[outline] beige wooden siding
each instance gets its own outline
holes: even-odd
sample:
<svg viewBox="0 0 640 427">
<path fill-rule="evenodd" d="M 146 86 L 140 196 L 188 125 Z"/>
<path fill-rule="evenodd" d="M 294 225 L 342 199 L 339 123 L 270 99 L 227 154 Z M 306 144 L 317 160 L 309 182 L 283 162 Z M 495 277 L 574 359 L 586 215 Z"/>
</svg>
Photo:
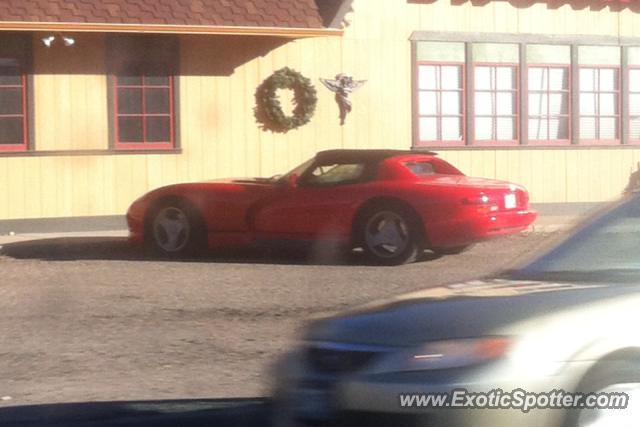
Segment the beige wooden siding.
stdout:
<svg viewBox="0 0 640 427">
<path fill-rule="evenodd" d="M 442 31 L 640 36 L 640 14 L 625 9 L 617 13 L 605 5 L 601 10 L 573 9 L 569 4 L 550 9 L 544 2 L 519 9 L 504 1 L 492 1 L 480 7 L 469 2 L 454 5 L 448 0 L 420 4 L 399 0 L 354 0 L 354 12 L 346 18 L 351 22 L 343 37 L 323 37 L 276 44 L 265 38 L 214 36 L 183 36 L 180 51 L 180 136 L 182 154 L 139 154 L 27 157 L 0 157 L 0 219 L 123 214 L 130 203 L 147 190 L 171 183 L 238 176 L 268 176 L 288 170 L 320 150 L 331 148 L 410 148 L 412 131 L 411 52 L 409 37 L 413 31 Z M 38 150 L 104 150 L 108 148 L 108 115 L 104 37 L 100 35 L 76 35 L 76 46 L 67 49 L 59 44 L 48 50 L 41 45 L 39 33 L 34 36 L 34 82 L 36 146 Z M 607 200 L 620 193 L 640 157 L 639 149 L 602 148 L 585 150 L 573 149 L 458 150 L 439 153 L 468 174 L 508 180 L 527 186 L 533 202 L 591 202 Z M 312 79 L 319 96 L 316 114 L 308 125 L 283 135 L 260 130 L 253 115 L 255 88 L 274 71 L 288 65 Z M 341 71 L 368 82 L 352 96 L 354 109 L 345 126 L 340 126 L 334 95 L 320 84 L 319 77 L 332 77 Z"/>
<path fill-rule="evenodd" d="M 45 34 L 36 34 L 34 44 L 34 91 L 35 143 L 37 150 L 70 150 L 103 149 L 108 146 L 107 83 L 104 50 L 104 38 L 99 35 L 76 35 L 76 45 L 67 48 L 57 39 L 51 48 L 47 48 L 38 40 Z"/>
</svg>

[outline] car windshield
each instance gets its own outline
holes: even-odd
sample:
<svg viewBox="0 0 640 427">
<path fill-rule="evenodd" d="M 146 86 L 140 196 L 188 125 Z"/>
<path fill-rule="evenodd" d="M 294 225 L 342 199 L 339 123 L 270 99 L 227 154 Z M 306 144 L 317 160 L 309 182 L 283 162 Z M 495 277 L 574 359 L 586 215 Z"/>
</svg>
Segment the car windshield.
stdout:
<svg viewBox="0 0 640 427">
<path fill-rule="evenodd" d="M 640 197 L 635 195 L 624 199 L 612 208 L 597 214 L 585 223 L 566 240 L 540 257 L 518 269 L 512 270 L 507 274 L 514 278 L 567 281 L 600 281 L 604 280 L 625 281 L 637 281 L 640 277 Z"/>
<path fill-rule="evenodd" d="M 290 176 L 296 175 L 299 176 L 303 174 L 311 165 L 314 162 L 315 158 L 312 158 L 299 165 L 284 175 L 280 174 L 272 176 L 269 180 L 273 182 L 286 182 Z"/>
</svg>

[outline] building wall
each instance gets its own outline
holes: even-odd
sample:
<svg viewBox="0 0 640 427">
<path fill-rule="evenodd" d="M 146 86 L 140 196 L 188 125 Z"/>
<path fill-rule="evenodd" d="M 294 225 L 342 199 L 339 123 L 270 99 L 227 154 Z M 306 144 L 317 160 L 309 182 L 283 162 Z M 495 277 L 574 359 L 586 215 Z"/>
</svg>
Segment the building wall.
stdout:
<svg viewBox="0 0 640 427">
<path fill-rule="evenodd" d="M 109 152 L 105 36 L 97 34 L 76 34 L 76 46 L 45 49 L 38 40 L 44 35 L 34 34 L 34 106 L 35 150 L 48 153 L 0 156 L 0 219 L 109 215 L 123 214 L 134 199 L 151 188 L 171 183 L 234 176 L 268 176 L 285 171 L 324 148 L 410 148 L 412 139 L 412 63 L 410 37 L 414 31 L 446 31 L 640 36 L 640 16 L 627 9 L 617 12 L 606 6 L 599 10 L 586 7 L 575 10 L 568 3 L 551 9 L 543 2 L 519 8 L 518 2 L 492 1 L 482 6 L 467 2 L 455 5 L 448 0 L 420 4 L 399 0 L 355 0 L 345 36 L 307 39 L 284 42 L 271 39 L 230 36 L 182 36 L 180 42 L 180 153 L 135 154 Z M 528 187 L 534 202 L 595 202 L 610 199 L 621 192 L 631 171 L 640 159 L 640 149 L 617 147 L 547 149 L 519 147 L 515 149 L 482 149 L 464 148 L 440 151 L 440 155 L 468 174 L 516 181 Z M 319 95 L 318 108 L 310 124 L 283 135 L 260 130 L 253 115 L 255 88 L 274 71 L 285 66 L 292 67 L 313 80 Z M 338 110 L 332 94 L 321 85 L 317 78 L 332 77 L 341 71 L 368 82 L 353 96 L 354 110 L 343 127 L 339 125 Z"/>
</svg>

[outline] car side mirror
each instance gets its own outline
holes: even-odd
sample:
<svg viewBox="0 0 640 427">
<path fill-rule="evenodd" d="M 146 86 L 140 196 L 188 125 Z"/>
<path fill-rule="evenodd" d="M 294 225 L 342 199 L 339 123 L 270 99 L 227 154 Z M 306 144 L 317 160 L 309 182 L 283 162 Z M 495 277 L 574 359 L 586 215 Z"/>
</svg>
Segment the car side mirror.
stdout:
<svg viewBox="0 0 640 427">
<path fill-rule="evenodd" d="M 289 188 L 296 188 L 298 185 L 299 176 L 295 173 L 288 176 L 287 183 Z"/>
</svg>

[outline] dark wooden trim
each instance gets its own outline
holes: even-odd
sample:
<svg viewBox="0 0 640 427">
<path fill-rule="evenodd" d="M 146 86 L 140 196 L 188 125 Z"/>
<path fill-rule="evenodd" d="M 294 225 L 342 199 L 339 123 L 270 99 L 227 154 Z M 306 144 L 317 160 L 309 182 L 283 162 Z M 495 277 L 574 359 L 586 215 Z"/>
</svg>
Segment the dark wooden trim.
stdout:
<svg viewBox="0 0 640 427">
<path fill-rule="evenodd" d="M 414 41 L 477 42 L 504 43 L 550 44 L 567 45 L 573 44 L 590 45 L 635 46 L 640 46 L 640 37 L 622 37 L 590 35 L 553 35 L 531 34 L 501 33 L 484 33 L 450 32 L 414 31 L 409 39 Z"/>
<path fill-rule="evenodd" d="M 107 101 L 108 123 L 108 150 L 115 150 L 115 143 L 116 139 L 115 130 L 116 129 L 115 124 L 114 93 L 115 77 L 112 71 L 108 69 L 107 74 Z"/>
<path fill-rule="evenodd" d="M 160 155 L 165 154 L 180 154 L 184 151 L 180 148 L 175 148 L 171 149 L 136 150 L 95 149 L 87 150 L 53 150 L 31 151 L 7 152 L 0 152 L 0 158 L 5 157 L 53 157 L 76 156 L 94 156 L 117 155 L 123 155 L 156 154 Z"/>
<path fill-rule="evenodd" d="M 27 150 L 31 151 L 36 149 L 36 137 L 35 114 L 35 100 L 34 81 L 35 69 L 33 51 L 34 36 L 30 36 L 27 44 L 28 48 L 28 52 L 26 54 L 25 63 L 27 78 L 27 86 L 26 90 L 27 98 L 27 130 L 28 134 L 27 139 Z"/>
<path fill-rule="evenodd" d="M 580 138 L 580 117 L 579 98 L 580 100 L 579 64 L 578 45 L 571 45 L 570 50 L 570 77 L 571 85 L 570 100 L 571 140 L 571 144 L 575 146 L 579 144 Z"/>
<path fill-rule="evenodd" d="M 620 92 L 621 100 L 619 100 L 620 109 L 620 132 L 621 144 L 625 145 L 629 144 L 629 78 L 628 55 L 628 46 L 623 46 L 621 50 L 621 57 L 620 84 Z"/>
<path fill-rule="evenodd" d="M 419 134 L 419 108 L 418 104 L 419 100 L 419 89 L 417 57 L 417 43 L 412 41 L 411 44 L 411 76 L 412 98 L 411 108 L 412 126 L 412 147 L 418 147 L 420 139 Z"/>
<path fill-rule="evenodd" d="M 464 63 L 465 92 L 463 95 L 465 98 L 465 145 L 468 146 L 473 145 L 475 141 L 475 108 L 474 97 L 475 93 L 474 76 L 474 68 L 473 47 L 471 43 L 467 42 L 465 45 L 465 65 Z"/>
<path fill-rule="evenodd" d="M 629 144 L 625 145 L 618 144 L 604 145 L 530 145 L 525 146 L 517 145 L 476 146 L 461 146 L 453 147 L 433 146 L 415 147 L 415 151 L 431 151 L 435 152 L 442 151 L 482 151 L 521 150 L 564 150 L 568 151 L 575 150 L 586 150 L 593 149 L 597 150 L 626 149 L 633 149 L 640 150 L 640 145 Z"/>
<path fill-rule="evenodd" d="M 518 95 L 519 105 L 519 141 L 520 145 L 528 145 L 528 120 L 529 116 L 528 107 L 528 73 L 527 50 L 527 45 L 524 43 L 519 43 L 519 59 L 520 67 L 519 80 L 520 78 Z"/>
</svg>

